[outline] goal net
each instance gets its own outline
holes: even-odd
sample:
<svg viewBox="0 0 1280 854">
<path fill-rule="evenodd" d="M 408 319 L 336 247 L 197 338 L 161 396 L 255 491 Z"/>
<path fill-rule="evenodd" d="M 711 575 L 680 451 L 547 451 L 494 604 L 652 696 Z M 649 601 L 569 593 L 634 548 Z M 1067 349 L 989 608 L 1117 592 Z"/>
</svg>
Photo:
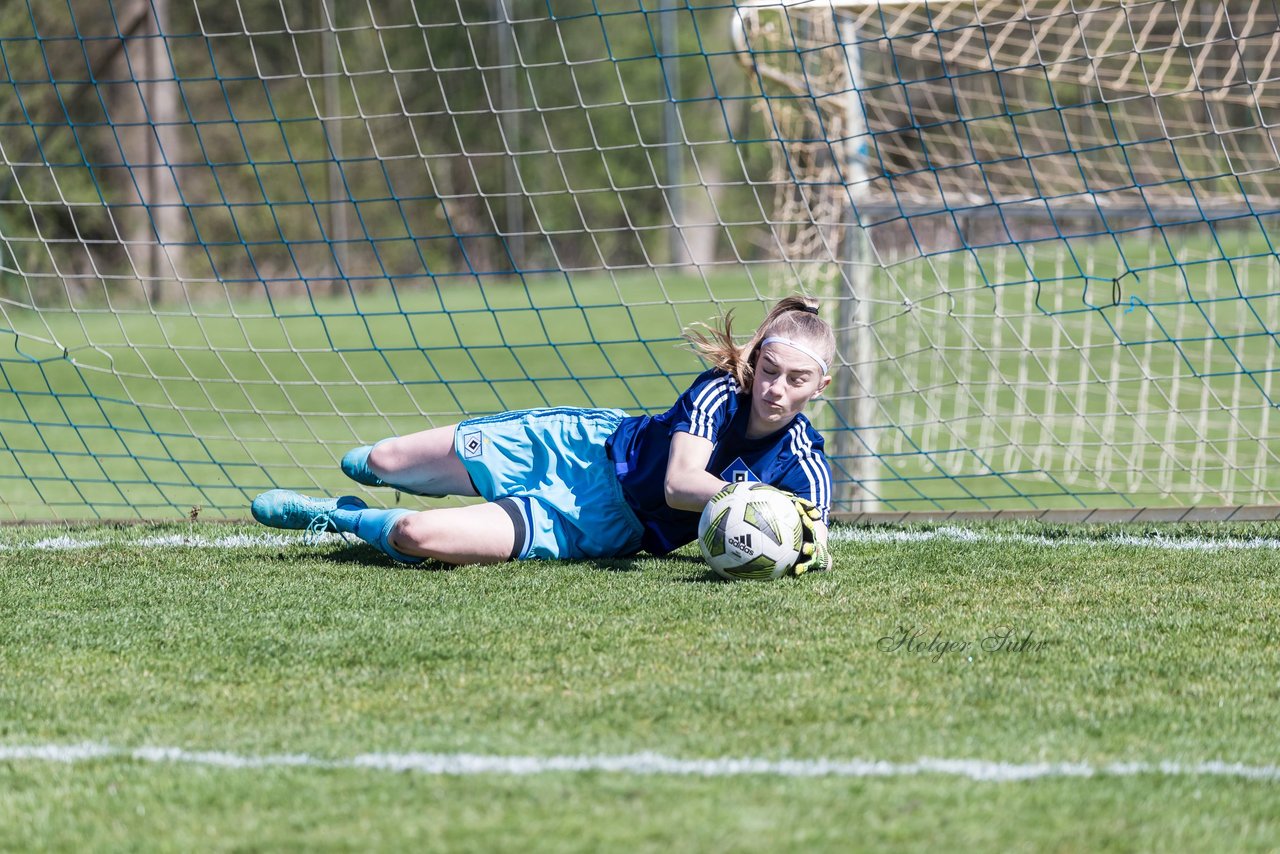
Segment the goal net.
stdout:
<svg viewBox="0 0 1280 854">
<path fill-rule="evenodd" d="M 787 245 L 806 255 L 826 253 L 818 278 L 835 277 L 864 311 L 843 355 L 864 375 L 872 409 L 853 423 L 879 468 L 870 490 L 892 509 L 947 507 L 1193 506 L 1274 502 L 1272 414 L 1276 357 L 1277 269 L 1272 237 L 1279 174 L 1272 126 L 1280 37 L 1276 8 L 1256 2 L 1057 1 L 1013 3 L 814 2 L 742 4 L 736 33 L 782 145 L 775 149 L 775 206 L 789 227 Z"/>
<path fill-rule="evenodd" d="M 1280 289 L 1273 238 L 1279 168 L 1274 131 L 1280 12 L 1259 0 L 1203 2 L 694 2 L 690 0 L 379 0 L 111 0 L 105 3 L 7 4 L 0 14 L 0 518 L 244 516 L 249 498 L 272 485 L 328 493 L 351 490 L 334 463 L 349 446 L 505 409 L 557 404 L 662 411 L 702 367 L 679 343 L 681 328 L 734 309 L 746 329 L 783 293 L 818 294 L 841 342 L 834 384 L 811 414 L 828 439 L 839 511 L 1221 506 L 1278 503 L 1272 413 Z"/>
</svg>

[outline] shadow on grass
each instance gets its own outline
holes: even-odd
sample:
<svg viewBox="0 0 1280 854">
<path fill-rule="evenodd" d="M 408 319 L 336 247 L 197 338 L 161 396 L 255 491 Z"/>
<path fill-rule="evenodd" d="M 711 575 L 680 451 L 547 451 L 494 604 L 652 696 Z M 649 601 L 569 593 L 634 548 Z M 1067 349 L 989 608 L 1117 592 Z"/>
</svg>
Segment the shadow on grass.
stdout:
<svg viewBox="0 0 1280 854">
<path fill-rule="evenodd" d="M 638 573 L 664 565 L 680 564 L 700 571 L 679 579 L 685 583 L 726 583 L 724 579 L 709 569 L 699 556 L 670 554 L 661 557 L 639 556 L 572 561 L 599 571 L 615 573 Z M 433 560 L 426 560 L 416 564 L 406 564 L 397 562 L 373 548 L 361 543 L 352 543 L 330 551 L 316 553 L 315 558 L 333 564 L 349 566 L 353 565 L 378 570 L 409 571 L 446 571 L 455 569 L 455 565 Z M 567 561 L 537 561 L 548 566 L 572 563 Z M 290 555 L 289 560 L 296 559 Z"/>
<path fill-rule="evenodd" d="M 709 584 L 727 584 L 734 583 L 711 570 L 707 569 L 698 575 L 693 575 L 680 579 L 684 583 Z"/>
<path fill-rule="evenodd" d="M 641 559 L 630 557 L 622 558 L 599 558 L 582 562 L 591 567 L 602 571 L 627 573 L 632 572 L 640 572 L 644 570 Z"/>
<path fill-rule="evenodd" d="M 683 583 L 693 583 L 720 584 L 727 583 L 727 580 L 711 570 L 700 556 L 684 554 L 668 554 L 659 559 L 665 564 L 683 564 L 692 570 L 696 570 L 695 574 L 688 575 L 678 579 Z"/>
<path fill-rule="evenodd" d="M 443 571 L 453 569 L 453 565 L 433 560 L 424 560 L 419 563 L 410 564 L 398 562 L 370 546 L 360 543 L 353 543 L 332 551 L 316 555 L 320 559 L 334 564 L 353 565 L 380 570 L 405 571 Z"/>
<path fill-rule="evenodd" d="M 683 565 L 701 570 L 698 574 L 684 577 L 679 580 L 685 583 L 721 583 L 725 580 L 711 571 L 700 557 L 682 554 L 668 554 L 660 557 L 648 556 L 638 556 L 626 558 L 597 559 L 587 564 L 594 568 L 611 572 L 642 572 L 662 566 L 669 567 L 674 564 Z"/>
<path fill-rule="evenodd" d="M 318 558 L 334 564 L 357 565 L 374 569 L 413 571 L 445 571 L 455 569 L 455 565 L 440 561 L 427 559 L 415 564 L 408 564 L 395 561 L 372 547 L 362 544 L 353 543 L 329 552 L 318 554 Z M 644 569 L 635 558 L 612 558 L 581 562 L 595 569 L 610 572 L 636 572 Z M 567 564 L 571 562 L 567 561 L 537 561 L 539 563 L 553 566 L 558 563 Z M 501 567 L 508 562 L 500 562 L 492 566 Z"/>
</svg>

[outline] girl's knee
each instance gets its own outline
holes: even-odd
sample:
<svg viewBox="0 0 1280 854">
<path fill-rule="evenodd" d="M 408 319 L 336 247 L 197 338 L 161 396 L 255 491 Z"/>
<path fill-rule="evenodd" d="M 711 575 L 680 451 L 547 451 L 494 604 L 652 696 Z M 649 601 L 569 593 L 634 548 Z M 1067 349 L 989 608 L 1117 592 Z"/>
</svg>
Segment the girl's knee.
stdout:
<svg viewBox="0 0 1280 854">
<path fill-rule="evenodd" d="M 431 532 L 433 528 L 426 518 L 429 512 L 418 512 L 404 516 L 395 522 L 387 538 L 398 550 L 415 553 L 431 549 Z"/>
<path fill-rule="evenodd" d="M 389 475 L 398 471 L 400 467 L 400 461 L 403 455 L 396 449 L 396 439 L 388 439 L 375 444 L 369 452 L 367 459 L 367 466 L 372 472 L 385 479 Z"/>
</svg>

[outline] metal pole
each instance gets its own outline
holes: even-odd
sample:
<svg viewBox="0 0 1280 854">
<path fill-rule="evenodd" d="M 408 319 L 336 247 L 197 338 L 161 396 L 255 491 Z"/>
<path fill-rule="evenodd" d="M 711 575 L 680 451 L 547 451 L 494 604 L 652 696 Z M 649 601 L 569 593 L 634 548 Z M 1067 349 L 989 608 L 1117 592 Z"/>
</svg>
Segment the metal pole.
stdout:
<svg viewBox="0 0 1280 854">
<path fill-rule="evenodd" d="M 142 181 L 145 194 L 144 210 L 150 220 L 150 229 L 143 229 L 148 243 L 146 255 L 147 294 L 151 303 L 157 305 L 181 294 L 180 264 L 182 251 L 184 215 L 176 176 L 170 164 L 183 162 L 180 150 L 181 138 L 174 129 L 179 110 L 179 93 L 175 69 L 170 59 L 165 37 L 168 19 L 168 0 L 149 0 L 151 15 L 143 53 L 142 72 L 146 81 L 141 87 L 142 107 L 151 131 L 144 145 L 145 174 Z"/>
<path fill-rule="evenodd" d="M 662 68 L 668 92 L 662 119 L 663 128 L 665 193 L 673 227 L 669 233 L 669 259 L 672 264 L 683 265 L 690 261 L 681 230 L 682 221 L 681 186 L 683 176 L 681 152 L 679 147 L 683 141 L 677 101 L 679 94 L 679 66 L 675 58 L 679 53 L 679 18 L 676 9 L 677 0 L 662 0 L 660 18 Z"/>
<path fill-rule="evenodd" d="M 861 227 L 859 209 L 867 194 L 866 148 L 868 143 L 866 119 L 861 94 L 864 85 L 855 20 L 844 18 L 839 23 L 837 31 L 844 49 L 848 72 L 847 87 L 844 94 L 844 140 L 840 151 L 842 178 L 846 188 L 848 204 L 841 264 L 848 290 L 841 304 L 841 320 L 837 329 L 837 347 L 844 361 L 834 380 L 837 400 L 843 403 L 848 428 L 836 433 L 836 457 L 844 463 L 850 486 L 837 498 L 841 504 L 856 512 L 875 512 L 878 508 L 874 487 L 868 488 L 862 484 L 873 483 L 879 472 L 878 459 L 875 454 L 873 425 L 875 416 L 874 347 L 872 332 L 871 271 L 874 255 L 865 230 Z"/>
<path fill-rule="evenodd" d="M 523 196 L 515 160 L 519 145 L 520 130 L 519 93 L 517 89 L 516 58 L 513 30 L 506 0 L 494 0 L 495 16 L 499 22 L 498 34 L 500 102 L 497 106 L 499 123 L 503 131 L 505 154 L 505 184 L 504 188 L 505 228 L 505 244 L 512 263 L 517 271 L 523 266 L 523 239 L 524 225 Z"/>
<path fill-rule="evenodd" d="M 346 269 L 347 243 L 349 237 L 347 213 L 347 194 L 344 187 L 341 166 L 344 155 L 343 137 L 341 120 L 337 117 L 341 115 L 337 30 L 334 14 L 333 0 L 320 0 L 321 9 L 328 32 L 322 36 L 322 56 L 324 83 L 325 118 L 322 124 L 331 154 L 327 178 L 328 201 L 328 229 L 334 276 L 330 289 L 334 293 L 339 292 L 347 275 Z"/>
<path fill-rule="evenodd" d="M 157 163 L 163 159 L 158 149 L 158 141 L 155 130 L 156 117 L 154 107 L 156 101 L 158 65 L 155 53 L 156 34 L 161 29 L 153 17 L 153 24 L 148 29 L 148 37 L 144 43 L 142 73 L 145 82 L 141 86 L 144 117 L 150 117 L 151 129 L 143 149 L 144 159 L 143 184 L 145 191 L 144 211 L 150 219 L 152 234 L 145 251 L 145 274 L 148 279 L 146 289 L 149 301 L 153 307 L 159 304 L 165 295 L 159 283 L 160 272 L 159 245 L 161 239 L 156 203 L 159 193 L 157 177 Z"/>
</svg>

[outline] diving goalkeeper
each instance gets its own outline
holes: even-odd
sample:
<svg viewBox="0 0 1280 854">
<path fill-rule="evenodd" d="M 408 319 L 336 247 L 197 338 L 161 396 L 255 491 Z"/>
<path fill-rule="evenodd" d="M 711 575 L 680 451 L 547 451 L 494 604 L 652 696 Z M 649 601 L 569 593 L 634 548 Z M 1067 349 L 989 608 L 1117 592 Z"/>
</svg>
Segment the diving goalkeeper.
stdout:
<svg viewBox="0 0 1280 854">
<path fill-rule="evenodd" d="M 617 409 L 553 408 L 506 412 L 382 441 L 347 452 L 340 466 L 357 483 L 425 496 L 481 496 L 484 503 L 425 510 L 371 508 L 356 497 L 313 498 L 280 488 L 260 494 L 251 505 L 258 522 L 276 528 L 352 533 L 397 561 L 412 564 L 428 558 L 452 564 L 493 563 L 515 559 L 620 557 L 645 551 L 659 556 L 695 540 L 700 512 L 712 496 L 732 482 L 761 481 L 793 494 L 805 525 L 805 543 L 795 574 L 830 566 L 826 527 L 832 481 L 821 437 L 802 412 L 828 385 L 835 348 L 833 331 L 811 299 L 793 295 L 777 303 L 745 345 L 734 344 L 731 316 L 707 334 L 687 332 L 686 339 L 714 366 L 696 379 L 667 412 L 654 416 L 629 416 Z"/>
</svg>

